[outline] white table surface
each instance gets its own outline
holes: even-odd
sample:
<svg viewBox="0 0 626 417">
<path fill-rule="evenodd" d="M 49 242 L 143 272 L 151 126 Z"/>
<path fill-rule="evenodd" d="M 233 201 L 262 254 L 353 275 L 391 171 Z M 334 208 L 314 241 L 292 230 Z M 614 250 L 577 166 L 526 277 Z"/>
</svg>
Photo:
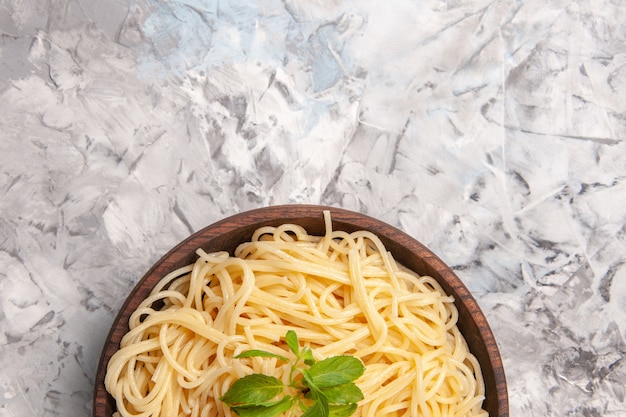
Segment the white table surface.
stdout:
<svg viewBox="0 0 626 417">
<path fill-rule="evenodd" d="M 626 3 L 619 0 L 399 1 L 6 0 L 0 8 L 0 416 L 90 416 L 95 370 L 105 336 L 126 295 L 153 262 L 186 236 L 226 216 L 257 207 L 290 203 L 324 204 L 359 211 L 397 226 L 431 248 L 458 273 L 484 310 L 501 349 L 508 380 L 512 416 L 625 416 L 626 341 Z"/>
</svg>

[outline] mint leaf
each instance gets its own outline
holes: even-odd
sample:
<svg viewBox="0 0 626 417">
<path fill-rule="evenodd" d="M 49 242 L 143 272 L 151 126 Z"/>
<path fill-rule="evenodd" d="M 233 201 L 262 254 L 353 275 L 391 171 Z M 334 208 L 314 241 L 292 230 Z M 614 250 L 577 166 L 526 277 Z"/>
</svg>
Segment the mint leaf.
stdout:
<svg viewBox="0 0 626 417">
<path fill-rule="evenodd" d="M 315 384 L 308 371 L 304 369 L 302 370 L 301 370 L 303 378 L 304 385 L 309 388 L 309 392 L 307 394 L 307 398 L 316 398 L 318 397 L 320 392 L 318 387 Z"/>
<path fill-rule="evenodd" d="M 301 417 L 329 417 L 329 406 L 328 401 L 323 395 L 318 392 L 317 395 L 313 394 L 316 399 L 312 406 L 307 409 L 302 415 Z"/>
<path fill-rule="evenodd" d="M 323 388 L 319 390 L 327 397 L 329 404 L 344 405 L 352 403 L 356 403 L 364 398 L 363 394 L 359 387 L 351 382 L 349 382 L 344 384 Z"/>
<path fill-rule="evenodd" d="M 286 396 L 279 400 L 267 405 L 237 406 L 231 407 L 231 410 L 241 417 L 274 417 L 285 412 L 291 408 L 293 400 L 291 396 Z"/>
<path fill-rule="evenodd" d="M 252 374 L 235 381 L 221 399 L 240 417 L 276 417 L 287 412 L 292 414 L 297 405 L 303 413 L 301 417 L 350 417 L 356 410 L 358 401 L 363 400 L 363 392 L 352 382 L 364 373 L 365 367 L 360 360 L 352 356 L 344 355 L 331 357 L 317 362 L 310 347 L 306 346 L 301 348 L 296 333 L 291 330 L 286 333 L 285 340 L 289 349 L 295 356 L 295 360 L 291 361 L 288 387 L 298 391 L 294 397 L 285 394 L 285 384 L 277 378 L 261 374 Z M 290 362 L 286 357 L 263 350 L 253 349 L 240 353 L 234 358 L 268 357 Z M 302 381 L 298 379 L 297 374 L 302 375 Z"/>
<path fill-rule="evenodd" d="M 302 349 L 302 355 L 304 359 L 305 364 L 310 366 L 316 363 L 316 361 L 313 356 L 312 351 L 310 348 L 306 347 Z"/>
<path fill-rule="evenodd" d="M 299 341 L 296 333 L 292 330 L 288 330 L 286 334 L 286 342 L 290 350 L 297 356 L 299 356 Z"/>
<path fill-rule="evenodd" d="M 243 405 L 263 405 L 274 398 L 284 390 L 284 385 L 282 381 L 274 377 L 261 374 L 251 374 L 235 381 L 227 392 L 220 399 L 231 407 Z"/>
<path fill-rule="evenodd" d="M 329 417 L 348 417 L 352 415 L 356 411 L 357 407 L 357 403 L 350 403 L 352 404 L 338 405 L 329 405 Z"/>
<path fill-rule="evenodd" d="M 265 351 L 256 349 L 254 349 L 245 351 L 238 355 L 234 356 L 235 359 L 254 357 L 270 357 L 279 359 L 286 362 L 290 360 L 285 357 L 280 355 Z"/>
<path fill-rule="evenodd" d="M 310 379 L 318 388 L 324 388 L 344 384 L 353 381 L 362 375 L 365 369 L 363 363 L 356 357 L 344 355 L 340 355 L 327 358 L 310 366 L 307 372 Z"/>
</svg>

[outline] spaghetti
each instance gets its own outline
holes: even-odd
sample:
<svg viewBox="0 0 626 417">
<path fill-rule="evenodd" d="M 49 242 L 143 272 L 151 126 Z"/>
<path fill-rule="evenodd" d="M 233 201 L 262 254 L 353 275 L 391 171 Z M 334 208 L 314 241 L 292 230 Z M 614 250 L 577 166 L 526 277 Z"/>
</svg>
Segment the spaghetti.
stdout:
<svg viewBox="0 0 626 417">
<path fill-rule="evenodd" d="M 248 349 L 261 349 L 285 356 L 289 354 L 284 339 L 287 330 L 294 330 L 301 341 L 311 346 L 318 359 L 343 354 L 355 355 L 366 365 L 365 373 L 356 382 L 365 395 L 354 415 L 358 417 L 391 416 L 488 416 L 482 408 L 484 385 L 478 361 L 469 351 L 466 342 L 456 326 L 458 314 L 452 298 L 446 295 L 434 278 L 417 275 L 397 264 L 376 235 L 366 231 L 350 233 L 332 230 L 330 214 L 325 212 L 325 236 L 311 236 L 300 226 L 291 224 L 257 229 L 250 241 L 239 245 L 233 257 L 224 252 L 206 253 L 199 248 L 197 261 L 165 276 L 130 317 L 128 333 L 122 338 L 119 350 L 110 358 L 105 379 L 106 390 L 116 399 L 117 416 L 234 416 L 233 412 L 219 399 L 237 379 L 252 373 L 272 375 L 286 382 L 289 376 L 289 366 L 273 358 L 232 359 L 236 355 Z"/>
</svg>

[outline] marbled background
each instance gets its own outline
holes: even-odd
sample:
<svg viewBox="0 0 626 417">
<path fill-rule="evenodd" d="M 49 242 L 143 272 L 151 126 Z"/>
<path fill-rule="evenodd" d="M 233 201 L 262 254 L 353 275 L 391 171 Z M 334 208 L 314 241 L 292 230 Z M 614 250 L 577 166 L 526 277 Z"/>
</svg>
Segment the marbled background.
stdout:
<svg viewBox="0 0 626 417">
<path fill-rule="evenodd" d="M 119 0 L 1 0 L 0 9 L 0 416 L 89 416 L 94 376 L 103 340 L 122 301 L 149 266 L 175 244 L 206 225 L 240 211 L 274 204 L 321 203 L 364 212 L 401 228 L 431 248 L 458 273 L 476 297 L 489 320 L 501 348 L 508 379 L 512 416 L 625 416 L 626 346 L 626 3 L 620 0 L 281 1 Z"/>
</svg>

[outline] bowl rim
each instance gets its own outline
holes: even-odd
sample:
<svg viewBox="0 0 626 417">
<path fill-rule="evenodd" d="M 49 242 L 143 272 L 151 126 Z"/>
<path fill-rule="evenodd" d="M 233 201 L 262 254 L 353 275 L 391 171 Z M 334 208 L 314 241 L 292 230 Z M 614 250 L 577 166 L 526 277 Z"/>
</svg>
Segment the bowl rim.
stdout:
<svg viewBox="0 0 626 417">
<path fill-rule="evenodd" d="M 411 236 L 394 226 L 362 213 L 332 206 L 304 204 L 269 205 L 268 206 L 240 212 L 226 217 L 199 230 L 177 244 L 151 266 L 135 285 L 116 314 L 104 343 L 97 367 L 93 395 L 93 417 L 108 417 L 107 412 L 113 400 L 104 387 L 104 378 L 109 359 L 118 348 L 122 336 L 127 332 L 129 316 L 164 274 L 192 262 L 197 258 L 195 252 L 198 247 L 220 250 L 220 246 L 232 253 L 236 246 L 250 237 L 255 230 L 262 226 L 289 223 L 300 224 L 311 233 L 323 233 L 319 226 L 323 224 L 323 211 L 330 210 L 333 230 L 357 231 L 365 229 L 375 233 L 398 262 L 421 274 L 433 275 L 446 291 L 455 295 L 454 302 L 459 310 L 459 316 L 464 318 L 465 328 L 459 328 L 481 364 L 487 392 L 495 392 L 495 398 L 487 397 L 484 405 L 491 417 L 509 417 L 509 407 L 507 385 L 503 364 L 497 343 L 485 316 L 474 298 L 460 278 L 431 250 Z M 485 361 L 491 366 L 485 373 Z"/>
</svg>

